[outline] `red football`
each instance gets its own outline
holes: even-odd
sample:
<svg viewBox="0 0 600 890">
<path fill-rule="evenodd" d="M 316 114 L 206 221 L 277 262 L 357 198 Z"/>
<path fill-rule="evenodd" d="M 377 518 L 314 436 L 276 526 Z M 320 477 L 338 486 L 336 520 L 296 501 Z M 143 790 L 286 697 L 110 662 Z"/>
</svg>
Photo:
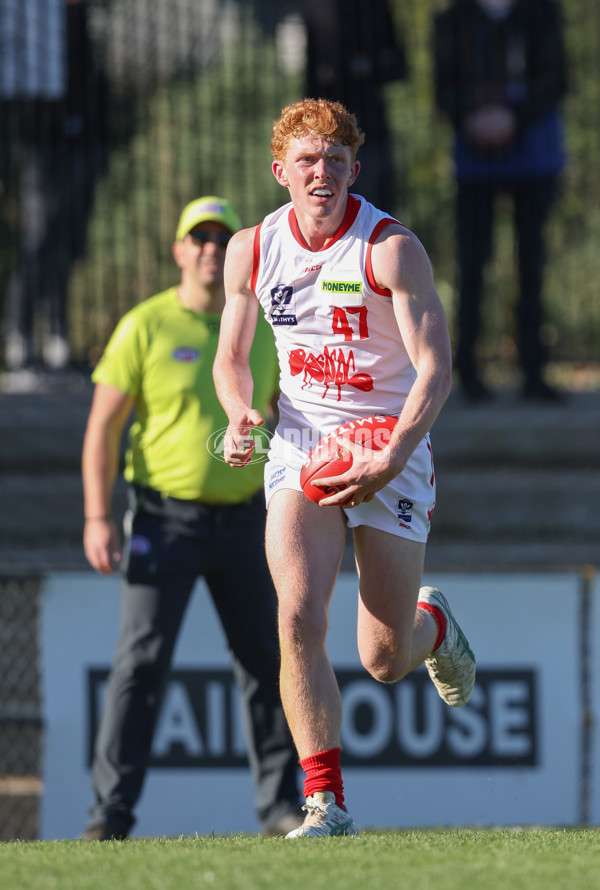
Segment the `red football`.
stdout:
<svg viewBox="0 0 600 890">
<path fill-rule="evenodd" d="M 352 465 L 352 455 L 350 451 L 337 443 L 337 438 L 346 438 L 364 447 L 379 451 L 389 443 L 390 437 L 398 418 L 392 416 L 374 415 L 369 417 L 350 421 L 338 427 L 323 437 L 310 452 L 301 470 L 300 481 L 304 494 L 315 503 L 345 488 L 345 483 L 330 485 L 325 488 L 319 488 L 313 485 L 313 481 L 330 476 L 338 476 L 346 472 Z"/>
</svg>

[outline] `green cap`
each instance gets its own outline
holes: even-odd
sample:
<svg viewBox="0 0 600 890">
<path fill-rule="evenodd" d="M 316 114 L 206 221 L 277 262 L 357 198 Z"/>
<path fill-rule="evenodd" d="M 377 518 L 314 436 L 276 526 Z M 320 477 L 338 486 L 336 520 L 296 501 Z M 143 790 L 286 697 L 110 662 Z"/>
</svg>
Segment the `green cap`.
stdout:
<svg viewBox="0 0 600 890">
<path fill-rule="evenodd" d="M 214 196 L 206 196 L 190 202 L 182 211 L 176 231 L 176 240 L 181 241 L 196 226 L 203 222 L 212 221 L 223 224 L 233 233 L 237 232 L 242 226 L 241 221 L 232 204 L 226 199 Z"/>
</svg>

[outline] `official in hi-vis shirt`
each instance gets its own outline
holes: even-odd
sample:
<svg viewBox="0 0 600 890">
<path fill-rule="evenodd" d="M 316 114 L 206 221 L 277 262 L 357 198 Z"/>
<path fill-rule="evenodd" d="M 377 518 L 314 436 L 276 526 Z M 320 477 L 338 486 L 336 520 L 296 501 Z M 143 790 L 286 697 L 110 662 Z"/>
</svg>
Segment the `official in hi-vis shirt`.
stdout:
<svg viewBox="0 0 600 890">
<path fill-rule="evenodd" d="M 255 459 L 245 473 L 234 472 L 223 460 L 223 437 L 228 420 L 215 394 L 212 372 L 224 302 L 223 271 L 227 242 L 241 224 L 230 202 L 212 195 L 192 202 L 182 212 L 172 251 L 181 273 L 181 283 L 135 306 L 122 318 L 92 376 L 96 386 L 83 449 L 85 516 L 84 548 L 89 561 L 99 572 L 110 573 L 119 563 L 123 579 L 121 627 L 95 746 L 92 775 L 95 798 L 84 839 L 125 838 L 129 834 L 146 773 L 160 697 L 184 613 L 197 578 L 204 576 L 226 635 L 242 697 L 248 731 L 248 754 L 256 788 L 256 813 L 264 834 L 282 834 L 299 824 L 299 795 L 296 778 L 297 756 L 282 709 L 278 686 L 279 665 L 276 598 L 265 557 L 263 473 L 268 433 L 258 431 Z M 277 362 L 272 333 L 265 322 L 253 349 L 254 405 L 266 412 L 277 390 Z M 122 554 L 117 527 L 111 516 L 111 498 L 117 474 L 121 436 L 133 410 L 125 470 L 130 496 Z"/>
</svg>

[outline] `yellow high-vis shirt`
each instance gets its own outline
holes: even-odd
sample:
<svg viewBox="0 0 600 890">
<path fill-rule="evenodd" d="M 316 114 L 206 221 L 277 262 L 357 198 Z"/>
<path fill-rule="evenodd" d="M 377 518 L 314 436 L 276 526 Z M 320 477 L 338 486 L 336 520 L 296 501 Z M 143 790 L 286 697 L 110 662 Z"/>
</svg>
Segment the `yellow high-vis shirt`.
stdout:
<svg viewBox="0 0 600 890">
<path fill-rule="evenodd" d="M 219 334 L 221 314 L 195 313 L 180 302 L 173 287 L 135 306 L 119 322 L 92 376 L 93 382 L 113 386 L 135 398 L 135 418 L 130 429 L 125 472 L 126 480 L 155 489 L 165 495 L 187 500 L 200 500 L 209 504 L 235 504 L 247 500 L 262 487 L 268 437 L 263 427 L 253 435 L 258 447 L 251 463 L 244 469 L 233 469 L 222 460 L 222 439 L 228 420 L 216 396 L 212 374 Z M 265 416 L 278 384 L 278 366 L 272 331 L 260 314 L 250 359 L 254 383 L 253 406 Z"/>
</svg>

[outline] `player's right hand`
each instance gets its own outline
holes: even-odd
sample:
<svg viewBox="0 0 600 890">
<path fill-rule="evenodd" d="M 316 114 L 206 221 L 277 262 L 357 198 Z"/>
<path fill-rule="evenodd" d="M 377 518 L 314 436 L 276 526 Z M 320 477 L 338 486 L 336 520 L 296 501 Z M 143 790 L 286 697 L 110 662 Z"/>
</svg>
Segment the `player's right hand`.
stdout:
<svg viewBox="0 0 600 890">
<path fill-rule="evenodd" d="M 224 438 L 224 460 L 231 466 L 235 468 L 245 467 L 251 461 L 253 452 L 255 448 L 255 443 L 251 438 L 252 429 L 265 423 L 259 411 L 251 410 L 243 416 L 235 418 L 235 422 L 230 422 Z"/>
</svg>

